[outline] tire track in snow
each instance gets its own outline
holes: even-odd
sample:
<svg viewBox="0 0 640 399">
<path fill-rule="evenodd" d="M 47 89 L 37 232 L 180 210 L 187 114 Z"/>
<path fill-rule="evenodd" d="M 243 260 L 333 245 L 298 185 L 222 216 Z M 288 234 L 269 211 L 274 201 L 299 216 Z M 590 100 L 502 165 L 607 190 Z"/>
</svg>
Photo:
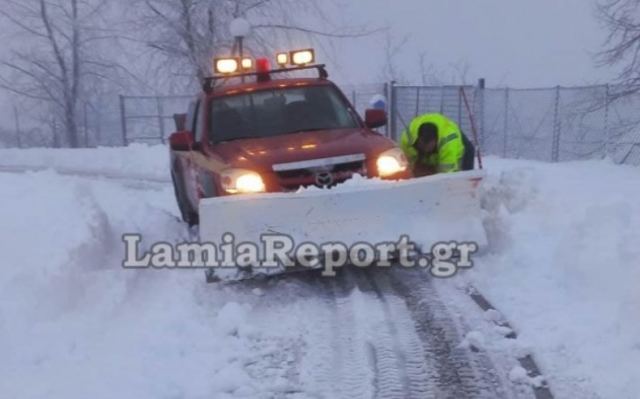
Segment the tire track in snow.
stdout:
<svg viewBox="0 0 640 399">
<path fill-rule="evenodd" d="M 335 279 L 321 278 L 327 288 L 331 298 L 334 315 L 332 322 L 335 346 L 333 350 L 334 365 L 335 397 L 340 398 L 359 398 L 366 399 L 374 397 L 376 376 L 375 367 L 367 342 L 369 341 L 368 316 L 362 309 L 367 306 L 367 298 L 363 297 L 360 292 L 355 291 L 352 283 L 342 277 Z"/>
<path fill-rule="evenodd" d="M 463 339 L 458 326 L 434 286 L 433 280 L 427 277 L 419 270 L 403 270 L 397 269 L 389 273 L 376 273 L 376 279 L 382 287 L 389 289 L 404 300 L 416 324 L 416 330 L 424 346 L 425 361 L 436 374 L 435 385 L 437 398 L 474 398 L 507 398 L 520 397 L 499 376 L 490 358 L 479 351 L 472 351 L 459 345 Z"/>
<path fill-rule="evenodd" d="M 409 380 L 405 371 L 405 358 L 397 339 L 397 332 L 383 301 L 374 293 L 370 284 L 361 273 L 355 273 L 350 270 L 346 270 L 343 277 L 346 282 L 353 286 L 352 293 L 356 310 L 367 314 L 366 323 L 360 326 L 368 332 L 365 344 L 370 355 L 371 366 L 374 373 L 373 386 L 374 390 L 372 398 L 410 398 Z"/>
<path fill-rule="evenodd" d="M 270 324 L 275 319 L 304 340 L 296 351 L 295 362 L 279 362 L 290 388 L 273 397 L 291 398 L 295 397 L 364 399 L 383 398 L 452 398 L 514 398 L 523 396 L 514 393 L 497 374 L 491 361 L 481 352 L 473 352 L 459 345 L 463 340 L 458 327 L 430 281 L 422 275 L 392 270 L 377 271 L 348 268 L 333 278 L 325 278 L 313 273 L 275 278 L 284 284 L 270 284 L 261 300 L 269 299 L 258 312 L 266 312 Z M 269 313 L 293 298 L 298 299 L 284 306 L 286 310 Z M 261 283 L 237 284 L 252 290 Z M 280 346 L 283 351 L 295 350 L 291 344 Z"/>
<path fill-rule="evenodd" d="M 415 326 L 402 300 L 398 297 L 385 295 L 371 272 L 357 274 L 358 283 L 361 290 L 371 292 L 379 303 L 384 316 L 384 324 L 378 332 L 379 336 L 373 347 L 379 361 L 383 363 L 385 367 L 379 367 L 380 381 L 377 398 L 435 398 L 435 392 L 431 387 L 433 383 L 433 377 L 430 373 L 421 355 L 423 348 L 419 338 L 415 332 Z"/>
</svg>

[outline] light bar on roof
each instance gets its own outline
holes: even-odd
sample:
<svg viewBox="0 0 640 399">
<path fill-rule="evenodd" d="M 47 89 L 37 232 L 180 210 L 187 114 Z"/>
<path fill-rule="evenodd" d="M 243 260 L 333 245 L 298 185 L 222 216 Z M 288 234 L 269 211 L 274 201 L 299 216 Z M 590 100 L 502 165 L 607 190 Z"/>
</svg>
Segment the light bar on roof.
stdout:
<svg viewBox="0 0 640 399">
<path fill-rule="evenodd" d="M 251 70 L 254 68 L 254 62 L 252 58 L 251 58 L 246 57 L 241 60 L 241 66 L 244 71 Z"/>
<path fill-rule="evenodd" d="M 283 53 L 278 53 L 276 56 L 276 63 L 281 67 L 286 67 L 289 63 L 289 54 L 285 52 Z"/>
<path fill-rule="evenodd" d="M 315 60 L 315 51 L 312 49 L 306 49 L 302 50 L 290 51 L 291 64 L 298 66 L 308 65 L 313 63 Z"/>
<path fill-rule="evenodd" d="M 223 58 L 214 58 L 214 67 L 215 73 L 220 74 L 230 74 L 238 72 L 240 68 L 240 61 L 236 58 L 227 57 Z"/>
</svg>

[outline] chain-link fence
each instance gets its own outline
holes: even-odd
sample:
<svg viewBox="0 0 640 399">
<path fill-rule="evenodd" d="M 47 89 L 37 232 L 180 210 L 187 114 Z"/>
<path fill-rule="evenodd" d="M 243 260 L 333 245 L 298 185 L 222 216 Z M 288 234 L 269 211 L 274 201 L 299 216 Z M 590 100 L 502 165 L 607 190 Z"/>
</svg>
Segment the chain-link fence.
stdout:
<svg viewBox="0 0 640 399">
<path fill-rule="evenodd" d="M 13 105 L 10 116 L 3 121 L 9 126 L 0 126 L 0 146 L 19 148 L 42 147 L 59 147 L 65 145 L 67 133 L 60 118 L 59 110 L 52 110 L 45 105 L 25 103 L 20 105 Z M 103 96 L 88 101 L 78 102 L 76 124 L 77 128 L 77 142 L 80 147 L 89 147 L 122 145 L 120 130 L 120 115 L 117 111 L 117 97 Z"/>
<path fill-rule="evenodd" d="M 619 163 L 640 165 L 640 95 L 617 98 L 611 94 L 616 89 L 607 85 L 566 88 L 561 87 L 534 89 L 484 88 L 482 83 L 476 86 L 411 86 L 379 83 L 363 85 L 342 85 L 341 89 L 362 116 L 374 95 L 384 95 L 388 100 L 389 123 L 383 132 L 395 140 L 415 116 L 429 112 L 442 113 L 457 121 L 465 132 L 471 137 L 470 114 L 475 116 L 479 143 L 483 153 L 511 158 L 538 160 L 551 162 L 594 159 L 608 157 Z M 120 106 L 123 144 L 137 141 L 152 142 L 164 142 L 173 129 L 172 114 L 186 112 L 190 96 L 120 96 Z M 463 89 L 470 106 L 465 105 Z"/>
<path fill-rule="evenodd" d="M 461 89 L 463 89 L 467 95 L 471 112 L 477 114 L 476 108 L 479 104 L 476 98 L 476 89 L 472 86 L 411 86 L 391 85 L 390 118 L 390 136 L 397 140 L 403 130 L 407 129 L 413 118 L 419 115 L 427 113 L 441 113 L 457 121 L 463 131 L 471 133 L 470 114 L 466 107 Z"/>
<path fill-rule="evenodd" d="M 371 103 L 370 103 L 374 96 L 381 95 L 386 97 L 390 86 L 386 83 L 375 83 L 371 84 L 349 85 L 340 85 L 340 88 L 355 108 L 358 113 L 363 117 L 366 109 L 371 107 Z M 389 135 L 390 133 L 390 129 L 388 125 L 380 129 L 380 132 Z"/>
<path fill-rule="evenodd" d="M 441 112 L 457 121 L 464 132 L 470 132 L 470 113 L 476 116 L 480 146 L 484 153 L 511 158 L 537 160 L 553 162 L 604 158 L 608 157 L 619 163 L 639 165 L 640 158 L 640 95 L 615 98 L 611 93 L 615 91 L 608 85 L 567 88 L 560 87 L 539 89 L 485 89 L 480 85 L 473 87 L 464 87 L 470 102 L 469 109 L 464 104 L 461 87 L 391 86 L 391 136 L 396 138 L 413 117 L 428 112 Z"/>
<path fill-rule="evenodd" d="M 125 145 L 133 142 L 164 143 L 170 134 L 175 131 L 175 127 L 173 123 L 173 114 L 187 113 L 188 103 L 195 97 L 186 95 L 175 95 L 173 96 L 120 96 L 120 107 L 122 138 L 121 142 Z"/>
</svg>

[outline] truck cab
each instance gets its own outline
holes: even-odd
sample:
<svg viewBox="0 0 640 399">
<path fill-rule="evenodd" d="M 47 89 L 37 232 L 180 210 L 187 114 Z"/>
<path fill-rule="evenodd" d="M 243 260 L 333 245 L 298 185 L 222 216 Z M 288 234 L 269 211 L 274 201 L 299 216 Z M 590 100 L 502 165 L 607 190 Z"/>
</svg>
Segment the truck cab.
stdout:
<svg viewBox="0 0 640 399">
<path fill-rule="evenodd" d="M 198 224 L 198 206 L 200 199 L 222 196 L 296 191 L 303 187 L 330 188 L 349 179 L 356 173 L 370 178 L 403 179 L 410 177 L 407 159 L 394 142 L 373 130 L 386 124 L 386 113 L 382 110 L 366 110 L 364 121 L 337 86 L 330 81 L 324 65 L 313 65 L 313 50 L 286 53 L 277 56 L 279 68 L 271 69 L 267 59 L 252 60 L 245 58 L 222 58 L 214 60 L 216 75 L 205 80 L 202 90 L 190 105 L 187 114 L 176 116 L 177 131 L 170 136 L 171 173 L 177 199 L 183 219 L 191 225 Z M 296 77 L 303 72 L 318 74 L 313 77 Z"/>
</svg>

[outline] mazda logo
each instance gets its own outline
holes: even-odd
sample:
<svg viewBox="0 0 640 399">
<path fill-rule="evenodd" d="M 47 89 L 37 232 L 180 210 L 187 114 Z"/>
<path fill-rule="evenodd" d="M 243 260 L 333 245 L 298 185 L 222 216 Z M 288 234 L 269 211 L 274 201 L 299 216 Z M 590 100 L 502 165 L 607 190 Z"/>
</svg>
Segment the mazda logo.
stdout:
<svg viewBox="0 0 640 399">
<path fill-rule="evenodd" d="M 334 181 L 332 174 L 328 172 L 320 172 L 315 175 L 315 181 L 317 186 L 320 187 L 327 187 L 332 185 Z"/>
</svg>

